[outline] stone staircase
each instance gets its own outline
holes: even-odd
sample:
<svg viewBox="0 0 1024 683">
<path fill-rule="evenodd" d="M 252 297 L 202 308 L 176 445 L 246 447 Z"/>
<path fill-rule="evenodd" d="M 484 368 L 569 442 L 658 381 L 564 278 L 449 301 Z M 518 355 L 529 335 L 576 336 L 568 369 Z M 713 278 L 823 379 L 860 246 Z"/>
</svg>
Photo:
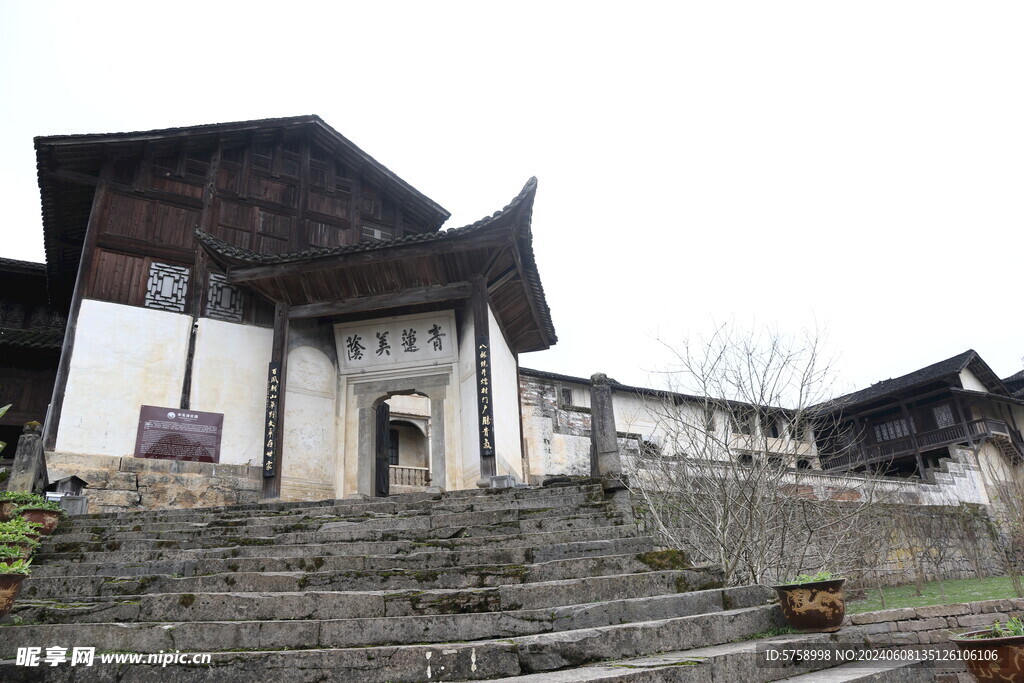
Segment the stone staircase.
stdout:
<svg viewBox="0 0 1024 683">
<path fill-rule="evenodd" d="M 15 607 L 0 627 L 0 681 L 363 681 L 368 682 L 502 680 L 535 681 L 768 681 L 823 674 L 824 661 L 772 668 L 759 664 L 755 647 L 835 642 L 836 635 L 758 637 L 784 625 L 770 590 L 756 586 L 724 588 L 718 568 L 689 566 L 678 552 L 657 550 L 652 539 L 638 534 L 625 491 L 608 496 L 595 481 L 536 488 L 408 494 L 383 499 L 257 504 L 221 508 L 105 514 L 72 518 L 46 542 Z M 63 648 L 96 647 L 94 665 L 18 666 L 14 660 L 19 647 Z M 828 671 L 829 680 L 931 680 L 926 670 L 900 663 L 884 669 L 843 666 Z M 205 666 L 100 663 L 101 654 L 210 653 Z M 857 641 L 857 627 L 839 634 Z"/>
</svg>

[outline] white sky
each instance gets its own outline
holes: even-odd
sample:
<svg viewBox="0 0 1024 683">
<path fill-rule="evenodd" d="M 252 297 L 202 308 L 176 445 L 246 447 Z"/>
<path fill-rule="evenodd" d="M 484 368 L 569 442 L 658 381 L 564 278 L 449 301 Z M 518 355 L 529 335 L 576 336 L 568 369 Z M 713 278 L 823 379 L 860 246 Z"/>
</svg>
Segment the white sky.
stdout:
<svg viewBox="0 0 1024 683">
<path fill-rule="evenodd" d="M 671 341 L 727 320 L 776 324 L 784 331 L 826 325 L 844 388 L 859 388 L 974 347 L 1002 377 L 1024 365 L 1020 277 L 1024 216 L 1024 4 L 1017 2 L 547 2 L 182 2 L 0 2 L 0 180 L 6 211 L 0 226 L 0 257 L 44 260 L 32 138 L 38 135 L 113 132 L 314 113 L 454 214 L 446 227 L 467 224 L 502 207 L 532 174 L 540 178 L 533 228 L 540 270 L 560 341 L 551 351 L 522 356 L 522 365 L 586 377 L 600 370 L 627 384 L 656 383 L 648 374 L 668 361 L 653 336 Z"/>
</svg>

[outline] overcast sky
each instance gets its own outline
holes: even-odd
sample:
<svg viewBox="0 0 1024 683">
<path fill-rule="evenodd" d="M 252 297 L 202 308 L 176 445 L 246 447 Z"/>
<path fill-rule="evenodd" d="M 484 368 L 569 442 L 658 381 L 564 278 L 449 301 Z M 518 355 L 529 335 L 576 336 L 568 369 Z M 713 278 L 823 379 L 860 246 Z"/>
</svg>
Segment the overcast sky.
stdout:
<svg viewBox="0 0 1024 683">
<path fill-rule="evenodd" d="M 1024 210 L 1024 4 L 1017 2 L 552 2 L 181 2 L 0 2 L 0 170 L 6 210 L 0 225 L 0 257 L 44 260 L 32 137 L 42 135 L 115 132 L 314 113 L 454 214 L 446 227 L 465 225 L 504 206 L 532 174 L 540 178 L 533 225 L 535 251 L 560 343 L 549 351 L 521 356 L 523 366 L 583 376 L 602 371 L 623 382 L 649 385 L 668 358 L 654 339 L 677 340 L 727 320 L 743 326 L 769 324 L 794 333 L 814 324 L 826 328 L 844 388 L 858 388 L 974 348 L 1003 377 L 1024 368 L 1021 274 Z"/>
</svg>

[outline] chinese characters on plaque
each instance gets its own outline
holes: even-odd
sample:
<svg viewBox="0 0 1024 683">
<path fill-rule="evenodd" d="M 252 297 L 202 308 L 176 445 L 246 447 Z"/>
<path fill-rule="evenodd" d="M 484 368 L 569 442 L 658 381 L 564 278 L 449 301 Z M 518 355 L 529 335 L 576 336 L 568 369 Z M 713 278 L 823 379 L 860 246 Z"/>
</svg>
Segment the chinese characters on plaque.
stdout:
<svg viewBox="0 0 1024 683">
<path fill-rule="evenodd" d="M 356 325 L 338 326 L 336 333 L 339 358 L 343 367 L 350 370 L 370 369 L 385 366 L 413 365 L 427 362 L 454 361 L 456 343 L 453 332 L 453 320 L 450 315 L 442 313 L 391 318 L 375 322 L 366 322 Z"/>
<path fill-rule="evenodd" d="M 263 478 L 275 477 L 277 468 L 278 439 L 278 424 L 281 363 L 272 361 L 269 365 L 268 378 L 268 385 L 264 439 Z"/>
<path fill-rule="evenodd" d="M 477 401 L 479 416 L 480 438 L 480 450 L 481 456 L 491 456 L 495 455 L 494 444 L 494 435 L 493 414 L 491 400 L 491 360 L 488 336 L 478 335 L 475 351 L 477 363 Z"/>
</svg>

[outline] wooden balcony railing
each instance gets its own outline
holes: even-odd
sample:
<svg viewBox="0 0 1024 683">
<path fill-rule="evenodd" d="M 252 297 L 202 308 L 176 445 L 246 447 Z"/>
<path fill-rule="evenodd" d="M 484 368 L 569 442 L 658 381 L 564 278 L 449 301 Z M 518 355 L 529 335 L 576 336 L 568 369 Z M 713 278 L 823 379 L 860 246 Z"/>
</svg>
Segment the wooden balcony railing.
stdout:
<svg viewBox="0 0 1024 683">
<path fill-rule="evenodd" d="M 429 468 L 390 465 L 389 472 L 390 485 L 413 486 L 426 487 L 430 485 L 431 478 Z"/>
<path fill-rule="evenodd" d="M 827 458 L 825 465 L 827 470 L 844 469 L 855 466 L 887 461 L 922 450 L 960 443 L 965 443 L 970 440 L 979 441 L 996 437 L 1001 437 L 1012 442 L 1018 453 L 1024 454 L 1024 446 L 1016 432 L 1003 421 L 990 418 L 983 418 L 963 424 L 954 425 L 876 444 L 872 444 Z"/>
</svg>

